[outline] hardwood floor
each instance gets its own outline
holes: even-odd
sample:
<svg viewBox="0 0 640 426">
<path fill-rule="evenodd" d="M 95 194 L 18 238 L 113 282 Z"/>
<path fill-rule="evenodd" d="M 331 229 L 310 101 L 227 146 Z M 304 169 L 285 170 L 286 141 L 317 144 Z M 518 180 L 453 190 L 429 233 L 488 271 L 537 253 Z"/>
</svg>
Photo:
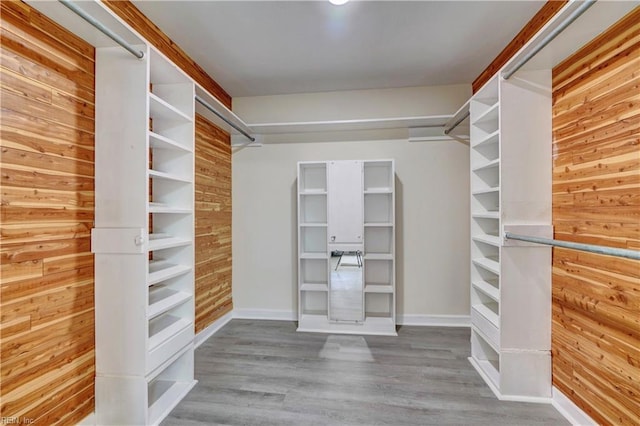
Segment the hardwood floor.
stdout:
<svg viewBox="0 0 640 426">
<path fill-rule="evenodd" d="M 296 323 L 284 321 L 233 320 L 196 350 L 196 377 L 200 382 L 161 425 L 167 426 L 214 425 L 448 425 L 563 425 L 569 423 L 550 405 L 498 401 L 469 363 L 469 330 L 465 328 L 399 327 L 398 337 L 332 335 L 295 332 Z"/>
</svg>

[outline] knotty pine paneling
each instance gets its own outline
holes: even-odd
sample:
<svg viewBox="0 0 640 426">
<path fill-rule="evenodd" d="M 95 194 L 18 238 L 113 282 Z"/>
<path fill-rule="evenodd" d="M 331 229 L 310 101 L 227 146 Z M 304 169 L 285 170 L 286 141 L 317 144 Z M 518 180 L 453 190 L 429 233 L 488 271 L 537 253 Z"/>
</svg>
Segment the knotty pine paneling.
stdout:
<svg viewBox="0 0 640 426">
<path fill-rule="evenodd" d="M 542 7 L 512 40 L 472 83 L 472 89 L 474 94 L 488 81 L 492 78 L 495 73 L 499 70 L 550 20 L 558 11 L 564 7 L 568 0 L 548 0 Z"/>
<path fill-rule="evenodd" d="M 553 69 L 553 222 L 556 239 L 624 248 L 640 249 L 640 71 L 640 7 L 636 9 L 590 43 Z M 553 384 L 600 424 L 640 425 L 640 262 L 631 260 L 556 248 L 553 250 L 552 337 Z"/>
<path fill-rule="evenodd" d="M 231 96 L 159 28 L 128 0 L 102 0 L 103 3 L 128 24 L 184 71 L 194 80 L 231 110 L 232 101 Z"/>
<path fill-rule="evenodd" d="M 90 232 L 94 216 L 94 49 L 25 4 L 14 1 L 1 1 L 0 77 L 2 114 L 0 120 L 0 172 L 2 184 L 0 259 L 1 274 L 0 293 L 0 354 L 1 358 L 0 417 L 10 419 L 32 419 L 38 424 L 75 424 L 91 413 L 94 406 L 94 275 L 93 256 L 90 252 Z"/>
<path fill-rule="evenodd" d="M 232 210 L 231 179 L 231 156 L 230 135 L 196 114 L 195 199 L 195 280 L 195 299 L 196 333 L 200 332 L 217 319 L 232 309 L 231 280 L 232 276 L 231 225 Z"/>
</svg>

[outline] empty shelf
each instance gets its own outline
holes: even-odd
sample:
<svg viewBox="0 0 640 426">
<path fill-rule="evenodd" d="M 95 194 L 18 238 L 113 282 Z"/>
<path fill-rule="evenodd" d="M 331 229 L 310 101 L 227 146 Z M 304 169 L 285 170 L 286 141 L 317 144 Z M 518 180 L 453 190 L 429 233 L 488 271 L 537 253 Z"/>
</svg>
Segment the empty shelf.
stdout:
<svg viewBox="0 0 640 426">
<path fill-rule="evenodd" d="M 150 383 L 148 387 L 148 397 L 149 405 L 148 414 L 149 424 L 156 424 L 162 419 L 167 416 L 170 411 L 183 399 L 196 383 L 196 381 L 177 381 L 161 380 L 157 379 Z"/>
<path fill-rule="evenodd" d="M 192 295 L 185 292 L 174 290 L 170 288 L 160 286 L 159 288 L 154 288 L 150 289 L 149 298 L 149 305 L 147 313 L 148 319 L 152 319 L 161 314 L 166 312 L 175 307 L 192 299 Z"/>
<path fill-rule="evenodd" d="M 391 285 L 371 284 L 366 284 L 364 288 L 364 292 L 367 293 L 393 293 L 393 288 Z"/>
<path fill-rule="evenodd" d="M 499 104 L 500 103 L 496 102 L 485 111 L 472 122 L 472 125 L 476 125 L 493 121 L 498 120 L 499 112 Z"/>
<path fill-rule="evenodd" d="M 370 222 L 368 223 L 364 223 L 364 226 L 367 227 L 393 227 L 393 223 L 387 222 Z"/>
<path fill-rule="evenodd" d="M 498 168 L 500 164 L 500 160 L 501 159 L 497 158 L 473 169 L 474 172 L 478 172 L 491 169 L 494 168 Z"/>
<path fill-rule="evenodd" d="M 500 132 L 501 131 L 497 130 L 489 134 L 484 138 L 479 141 L 475 144 L 473 146 L 474 149 L 480 148 L 484 146 L 486 146 L 500 142 L 499 141 L 499 134 Z"/>
<path fill-rule="evenodd" d="M 371 188 L 364 190 L 364 194 L 390 194 L 393 192 L 391 188 Z"/>
<path fill-rule="evenodd" d="M 471 238 L 475 241 L 483 243 L 497 247 L 501 247 L 501 239 L 499 236 L 487 234 L 484 234 L 480 235 L 474 236 Z"/>
<path fill-rule="evenodd" d="M 183 145 L 178 142 L 157 133 L 149 131 L 149 146 L 154 149 L 167 149 L 183 151 L 188 152 L 193 152 L 191 149 Z"/>
<path fill-rule="evenodd" d="M 164 172 L 157 171 L 155 170 L 149 169 L 148 172 L 150 178 L 155 178 L 168 180 L 185 183 L 192 183 L 192 179 L 179 176 Z"/>
<path fill-rule="evenodd" d="M 150 92 L 149 95 L 149 101 L 150 117 L 155 120 L 157 119 L 169 121 L 169 122 L 173 121 L 192 122 L 191 118 L 155 94 Z"/>
<path fill-rule="evenodd" d="M 488 279 L 479 279 L 472 282 L 473 287 L 480 291 L 484 294 L 492 299 L 497 302 L 499 302 L 500 298 L 499 290 L 498 285 L 499 287 L 499 280 L 497 279 L 492 280 Z"/>
<path fill-rule="evenodd" d="M 165 314 L 165 315 L 155 318 L 149 322 L 149 351 L 151 351 L 183 329 L 192 326 L 192 322 L 185 318 L 181 318 L 173 315 Z"/>
<path fill-rule="evenodd" d="M 150 251 L 165 249 L 170 248 L 183 246 L 191 244 L 191 240 L 183 238 L 174 237 L 167 234 L 149 234 L 149 243 L 148 247 Z"/>
<path fill-rule="evenodd" d="M 476 258 L 472 260 L 474 264 L 495 274 L 498 275 L 500 274 L 500 265 L 497 259 L 486 257 Z"/>
<path fill-rule="evenodd" d="M 499 219 L 500 217 L 499 211 L 487 211 L 485 212 L 477 213 L 473 213 L 472 216 L 473 218 L 486 219 Z"/>
<path fill-rule="evenodd" d="M 499 315 L 496 313 L 499 309 L 498 303 L 494 302 L 491 302 L 483 304 L 475 304 L 471 307 L 479 313 L 491 323 L 494 327 L 499 328 Z"/>
<path fill-rule="evenodd" d="M 166 261 L 150 261 L 149 266 L 148 285 L 155 284 L 186 273 L 192 270 L 190 266 L 171 263 Z"/>
<path fill-rule="evenodd" d="M 499 187 L 492 187 L 494 188 L 490 188 L 481 190 L 476 190 L 472 192 L 472 195 L 481 195 L 490 194 L 499 193 L 500 190 Z"/>
<path fill-rule="evenodd" d="M 326 227 L 328 226 L 327 223 L 300 223 L 300 227 Z"/>
<path fill-rule="evenodd" d="M 188 214 L 194 212 L 190 209 L 182 208 L 177 208 L 163 203 L 153 202 L 149 202 L 149 213 L 161 213 L 184 214 Z"/>
<path fill-rule="evenodd" d="M 328 286 L 327 284 L 317 283 L 302 283 L 300 287 L 301 292 L 302 291 L 308 291 L 323 292 L 327 292 L 328 290 Z"/>
</svg>

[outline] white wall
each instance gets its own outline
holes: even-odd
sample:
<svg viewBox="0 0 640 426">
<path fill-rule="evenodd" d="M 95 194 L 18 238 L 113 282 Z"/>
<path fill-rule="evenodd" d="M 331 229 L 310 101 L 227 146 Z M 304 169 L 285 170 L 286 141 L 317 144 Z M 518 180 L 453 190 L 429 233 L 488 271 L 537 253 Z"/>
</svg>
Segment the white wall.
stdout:
<svg viewBox="0 0 640 426">
<path fill-rule="evenodd" d="M 245 148 L 233 154 L 233 292 L 234 308 L 242 312 L 261 311 L 293 315 L 297 308 L 297 277 L 296 170 L 298 161 L 363 159 L 396 159 L 397 289 L 397 315 L 469 315 L 469 147 L 461 143 L 450 140 L 411 143 L 406 140 L 375 140 L 340 142 L 308 142 L 317 139 L 317 134 L 301 138 L 299 143 L 266 144 L 258 148 Z M 451 114 L 470 96 L 470 88 L 456 86 L 449 89 L 424 89 L 417 92 L 437 94 L 418 102 L 414 92 L 406 89 L 387 93 L 394 102 L 399 102 L 404 96 L 413 107 L 396 108 L 405 115 Z M 300 96 L 300 105 L 305 105 L 310 95 L 287 95 L 285 99 L 277 98 L 270 103 L 264 98 L 244 99 L 238 104 L 234 98 L 234 111 L 246 119 L 244 112 L 255 122 L 267 122 L 266 116 L 276 116 L 283 121 L 293 121 L 273 109 L 296 109 L 296 96 Z M 352 104 L 344 107 L 343 116 L 352 118 L 359 107 L 352 93 L 346 93 Z M 371 96 L 361 93 L 362 105 L 374 103 Z M 369 111 L 389 109 L 389 104 L 383 107 L 367 106 Z M 329 97 L 334 104 L 340 96 L 335 93 Z M 322 110 L 322 101 L 314 106 Z M 384 116 L 390 116 L 393 111 L 387 110 Z M 304 119 L 299 111 L 296 118 Z M 261 119 L 260 108 L 265 112 Z M 444 105 L 439 112 L 437 105 Z"/>
</svg>

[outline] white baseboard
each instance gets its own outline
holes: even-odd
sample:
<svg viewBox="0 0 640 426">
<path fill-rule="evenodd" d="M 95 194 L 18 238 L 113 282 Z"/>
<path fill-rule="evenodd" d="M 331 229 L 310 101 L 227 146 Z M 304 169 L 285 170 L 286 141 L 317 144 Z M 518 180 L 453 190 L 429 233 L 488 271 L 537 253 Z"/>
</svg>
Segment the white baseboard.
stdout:
<svg viewBox="0 0 640 426">
<path fill-rule="evenodd" d="M 594 420 L 575 404 L 566 396 L 554 386 L 552 389 L 552 404 L 573 426 L 595 426 L 598 424 Z"/>
<path fill-rule="evenodd" d="M 297 321 L 298 318 L 296 313 L 294 311 L 280 310 L 252 309 L 233 309 L 233 318 L 240 319 L 249 319 L 272 320 L 276 320 Z"/>
<path fill-rule="evenodd" d="M 77 426 L 95 426 L 96 424 L 96 422 L 95 413 L 92 413 L 78 423 Z"/>
<path fill-rule="evenodd" d="M 418 326 L 432 326 L 455 327 L 470 327 L 470 315 L 420 315 L 408 314 L 406 315 L 398 315 L 397 320 L 397 325 Z M 232 318 L 245 319 L 278 320 L 297 321 L 297 315 L 294 311 L 280 310 L 246 309 L 234 309 Z"/>
<path fill-rule="evenodd" d="M 470 315 L 432 315 L 410 314 L 405 314 L 403 315 L 398 315 L 396 321 L 398 325 L 415 326 L 429 326 L 452 327 L 470 327 Z"/>
<path fill-rule="evenodd" d="M 211 324 L 195 336 L 194 343 L 195 348 L 197 348 L 214 334 L 221 328 L 229 322 L 233 317 L 233 311 L 231 311 L 216 320 Z"/>
</svg>

